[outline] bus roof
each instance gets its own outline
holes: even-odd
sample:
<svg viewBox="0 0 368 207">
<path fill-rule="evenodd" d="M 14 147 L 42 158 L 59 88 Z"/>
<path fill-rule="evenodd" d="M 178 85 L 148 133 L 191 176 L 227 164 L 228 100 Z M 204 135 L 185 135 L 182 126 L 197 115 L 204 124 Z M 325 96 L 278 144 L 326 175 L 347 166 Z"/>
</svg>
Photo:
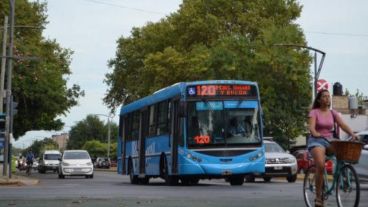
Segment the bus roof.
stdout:
<svg viewBox="0 0 368 207">
<path fill-rule="evenodd" d="M 129 104 L 121 107 L 120 115 L 123 115 L 142 108 L 165 100 L 176 96 L 183 95 L 185 96 L 185 89 L 189 86 L 194 85 L 217 84 L 246 84 L 258 86 L 256 82 L 236 80 L 208 80 L 206 81 L 183 82 L 180 82 L 167 87 L 161 89 L 155 92 L 151 95 L 145 97 Z"/>
</svg>

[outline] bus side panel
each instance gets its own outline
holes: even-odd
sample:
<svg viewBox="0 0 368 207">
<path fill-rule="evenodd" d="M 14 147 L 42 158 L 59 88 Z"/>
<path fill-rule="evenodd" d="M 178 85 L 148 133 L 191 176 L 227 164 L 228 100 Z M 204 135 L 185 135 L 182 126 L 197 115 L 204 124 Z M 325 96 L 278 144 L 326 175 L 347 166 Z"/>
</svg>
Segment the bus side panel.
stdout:
<svg viewBox="0 0 368 207">
<path fill-rule="evenodd" d="M 210 156 L 202 154 L 183 149 L 179 150 L 179 175 L 201 175 L 218 176 L 234 174 L 242 174 L 244 175 L 250 173 L 264 173 L 265 169 L 265 163 L 264 148 L 259 148 L 252 152 L 245 154 L 237 156 L 229 157 L 218 157 Z M 259 155 L 257 159 L 251 161 L 251 158 L 256 156 Z"/>
<path fill-rule="evenodd" d="M 117 170 L 118 174 L 122 174 L 123 172 L 122 173 L 123 166 L 122 166 L 123 164 L 122 159 L 123 161 L 122 154 L 123 151 L 122 150 L 123 145 L 121 139 L 120 135 L 118 138 L 117 145 Z"/>
<path fill-rule="evenodd" d="M 171 166 L 171 159 L 169 137 L 168 135 L 161 135 L 163 136 L 158 136 L 146 138 L 146 175 L 159 176 L 160 174 L 160 157 L 163 152 L 166 156 L 169 166 Z M 171 169 L 169 169 L 169 172 L 171 172 Z"/>
<path fill-rule="evenodd" d="M 132 158 L 132 162 L 134 170 L 134 174 L 138 174 L 139 161 L 138 152 L 138 141 L 136 140 L 132 140 L 134 141 L 127 141 L 126 144 L 126 158 L 125 156 L 126 170 L 127 168 L 128 169 L 129 159 L 130 157 Z M 128 174 L 128 170 L 127 170 L 127 175 Z"/>
</svg>

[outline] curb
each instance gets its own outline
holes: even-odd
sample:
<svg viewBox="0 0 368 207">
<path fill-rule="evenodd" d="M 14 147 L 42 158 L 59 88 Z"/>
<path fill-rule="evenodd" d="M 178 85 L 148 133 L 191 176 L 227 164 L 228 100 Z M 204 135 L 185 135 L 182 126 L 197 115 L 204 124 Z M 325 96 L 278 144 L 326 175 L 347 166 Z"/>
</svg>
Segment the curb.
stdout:
<svg viewBox="0 0 368 207">
<path fill-rule="evenodd" d="M 36 185 L 40 182 L 39 181 L 38 179 L 33 179 L 20 176 L 16 175 L 14 178 L 0 177 L 0 186 L 13 185 L 21 186 L 28 185 Z"/>
</svg>

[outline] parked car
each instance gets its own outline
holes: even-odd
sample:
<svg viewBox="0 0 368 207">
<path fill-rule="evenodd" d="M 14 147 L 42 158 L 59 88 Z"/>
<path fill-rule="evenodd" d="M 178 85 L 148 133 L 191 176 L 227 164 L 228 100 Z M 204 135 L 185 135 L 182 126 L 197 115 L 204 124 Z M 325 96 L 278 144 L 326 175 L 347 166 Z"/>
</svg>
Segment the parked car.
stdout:
<svg viewBox="0 0 368 207">
<path fill-rule="evenodd" d="M 368 130 L 364 131 L 362 131 L 357 133 L 356 135 L 358 136 L 360 141 L 366 144 L 368 144 Z"/>
<path fill-rule="evenodd" d="M 285 177 L 288 182 L 295 182 L 297 178 L 297 162 L 294 156 L 289 153 L 284 151 L 280 145 L 273 141 L 268 140 L 264 140 L 265 148 L 265 158 L 266 156 L 265 173 L 263 174 L 258 174 L 250 175 L 246 176 L 246 182 L 254 182 L 255 177 L 263 177 L 264 181 L 269 182 L 274 177 Z"/>
<path fill-rule="evenodd" d="M 109 158 L 105 157 L 97 157 L 96 161 L 95 162 L 95 167 L 98 168 L 110 168 L 111 164 L 111 162 Z"/>
<path fill-rule="evenodd" d="M 303 149 L 304 150 L 298 150 L 293 153 L 293 154 L 296 158 L 297 159 L 298 173 L 304 173 L 310 166 L 314 164 L 313 158 L 312 158 L 310 154 L 307 150 Z M 334 161 L 332 160 L 327 160 L 325 164 L 325 168 L 326 168 L 328 174 L 333 174 L 334 166 Z"/>
<path fill-rule="evenodd" d="M 44 173 L 47 171 L 51 171 L 55 172 L 58 170 L 59 164 L 60 163 L 59 159 L 61 156 L 61 155 L 60 151 L 56 150 L 46 150 L 40 157 L 37 169 L 39 173 Z"/>
<path fill-rule="evenodd" d="M 60 160 L 61 161 L 59 166 L 58 177 L 63 179 L 66 176 L 84 176 L 87 178 L 93 178 L 94 172 L 94 166 L 93 166 L 91 158 L 89 154 L 86 150 L 65 150 Z"/>
<path fill-rule="evenodd" d="M 366 182 L 368 182 L 368 144 L 364 146 L 362 150 L 361 156 L 359 160 L 358 164 L 354 165 L 354 169 L 355 168 L 360 180 Z"/>
</svg>

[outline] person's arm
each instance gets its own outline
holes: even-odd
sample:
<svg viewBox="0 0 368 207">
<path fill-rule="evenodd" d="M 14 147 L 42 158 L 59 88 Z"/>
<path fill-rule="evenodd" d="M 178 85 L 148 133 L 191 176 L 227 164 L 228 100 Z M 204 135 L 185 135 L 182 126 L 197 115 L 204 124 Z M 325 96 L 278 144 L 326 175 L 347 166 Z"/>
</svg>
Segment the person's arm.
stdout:
<svg viewBox="0 0 368 207">
<path fill-rule="evenodd" d="M 321 134 L 317 131 L 315 125 L 316 127 L 316 118 L 312 116 L 313 117 L 309 117 L 308 121 L 309 129 L 311 133 L 312 136 L 315 137 L 321 137 Z"/>
</svg>

